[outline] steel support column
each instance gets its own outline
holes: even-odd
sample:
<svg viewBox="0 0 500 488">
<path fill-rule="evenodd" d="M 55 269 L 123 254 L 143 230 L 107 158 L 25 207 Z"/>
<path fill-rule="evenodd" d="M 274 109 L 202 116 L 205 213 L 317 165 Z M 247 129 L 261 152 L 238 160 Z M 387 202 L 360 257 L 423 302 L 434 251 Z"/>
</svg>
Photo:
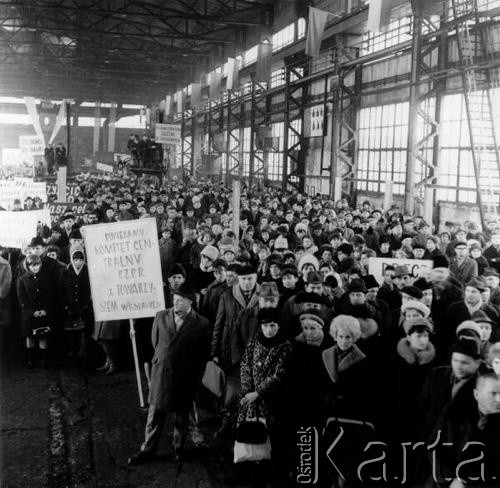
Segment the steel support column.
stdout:
<svg viewBox="0 0 500 488">
<path fill-rule="evenodd" d="M 253 183 L 253 179 L 256 178 L 261 182 L 264 178 L 264 172 L 267 148 L 265 138 L 261 141 L 262 147 L 257 149 L 257 140 L 260 134 L 261 128 L 265 131 L 269 124 L 269 118 L 267 114 L 268 105 L 267 84 L 252 82 L 251 107 L 251 123 L 250 146 L 249 177 L 249 188 L 251 188 Z"/>
</svg>

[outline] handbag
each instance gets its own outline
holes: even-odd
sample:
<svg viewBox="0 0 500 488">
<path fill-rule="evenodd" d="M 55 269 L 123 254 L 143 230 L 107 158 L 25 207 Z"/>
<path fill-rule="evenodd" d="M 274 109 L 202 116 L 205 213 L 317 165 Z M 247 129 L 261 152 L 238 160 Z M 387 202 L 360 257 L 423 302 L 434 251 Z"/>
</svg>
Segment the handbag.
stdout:
<svg viewBox="0 0 500 488">
<path fill-rule="evenodd" d="M 39 338 L 43 338 L 47 336 L 51 331 L 51 327 L 47 326 L 43 326 L 45 327 L 39 327 L 32 330 L 33 336 Z"/>
<path fill-rule="evenodd" d="M 77 318 L 79 319 L 70 319 L 66 321 L 65 326 L 65 330 L 68 331 L 81 331 L 85 329 L 85 321 L 81 318 Z"/>
<path fill-rule="evenodd" d="M 221 397 L 223 394 L 225 389 L 226 379 L 224 371 L 213 361 L 208 361 L 206 365 L 205 371 L 202 380 L 202 384 L 212 393 L 217 397 Z"/>
<path fill-rule="evenodd" d="M 268 436 L 264 443 L 255 444 L 249 443 L 245 443 L 236 441 L 234 445 L 234 457 L 233 459 L 234 463 L 248 462 L 253 461 L 251 462 L 266 460 L 271 460 L 271 444 Z"/>
<path fill-rule="evenodd" d="M 261 444 L 265 442 L 268 437 L 267 427 L 264 419 L 254 418 L 247 418 L 245 421 L 241 422 L 236 431 L 235 440 L 240 443 L 257 444 Z"/>
</svg>

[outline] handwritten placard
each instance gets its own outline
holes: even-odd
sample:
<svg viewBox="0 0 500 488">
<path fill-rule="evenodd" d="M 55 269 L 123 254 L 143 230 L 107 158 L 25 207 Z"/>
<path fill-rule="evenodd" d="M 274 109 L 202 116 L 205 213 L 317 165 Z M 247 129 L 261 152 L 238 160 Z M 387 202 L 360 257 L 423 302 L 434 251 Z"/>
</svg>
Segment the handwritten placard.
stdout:
<svg viewBox="0 0 500 488">
<path fill-rule="evenodd" d="M 29 243 L 30 240 L 37 235 L 37 227 L 41 223 L 50 225 L 50 215 L 48 209 L 42 210 L 26 211 L 0 211 L 0 245 L 13 248 L 22 248 Z"/>
<path fill-rule="evenodd" d="M 405 266 L 409 268 L 411 274 L 414 278 L 421 277 L 427 277 L 433 267 L 433 262 L 430 260 L 404 259 L 385 258 L 369 258 L 368 263 L 368 267 L 369 273 L 373 275 L 380 284 L 382 284 L 384 279 L 385 268 L 390 265 L 395 267 L 400 266 Z"/>
<path fill-rule="evenodd" d="M 87 253 L 91 288 L 95 316 L 97 321 L 129 319 L 154 316 L 156 312 L 165 309 L 156 220 L 149 218 L 144 219 L 86 226 L 82 228 Z"/>
</svg>

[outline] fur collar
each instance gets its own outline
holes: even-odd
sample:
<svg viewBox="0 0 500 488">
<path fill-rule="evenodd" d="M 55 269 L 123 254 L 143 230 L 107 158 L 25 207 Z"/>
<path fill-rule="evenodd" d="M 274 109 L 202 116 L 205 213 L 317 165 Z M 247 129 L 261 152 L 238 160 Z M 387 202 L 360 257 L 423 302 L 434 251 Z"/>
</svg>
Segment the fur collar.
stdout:
<svg viewBox="0 0 500 488">
<path fill-rule="evenodd" d="M 366 355 L 354 344 L 352 348 L 343 358 L 339 360 L 340 351 L 337 345 L 326 349 L 322 353 L 322 357 L 324 365 L 331 380 L 336 384 L 339 380 L 339 375 L 352 366 L 358 363 L 366 358 Z"/>
<path fill-rule="evenodd" d="M 430 341 L 424 351 L 414 352 L 410 347 L 409 342 L 407 338 L 402 338 L 399 342 L 397 346 L 397 351 L 400 357 L 406 361 L 409 364 L 425 365 L 433 361 L 436 355 L 434 346 Z"/>
</svg>

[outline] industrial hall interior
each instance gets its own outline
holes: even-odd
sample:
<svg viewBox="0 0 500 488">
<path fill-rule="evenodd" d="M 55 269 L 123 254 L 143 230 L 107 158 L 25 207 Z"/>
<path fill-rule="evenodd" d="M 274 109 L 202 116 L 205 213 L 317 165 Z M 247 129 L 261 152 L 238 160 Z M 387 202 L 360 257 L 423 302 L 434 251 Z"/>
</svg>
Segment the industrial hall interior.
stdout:
<svg viewBox="0 0 500 488">
<path fill-rule="evenodd" d="M 290 488 L 310 485 L 320 488 L 500 488 L 500 0 L 0 0 L 0 487 L 5 488 Z"/>
</svg>

